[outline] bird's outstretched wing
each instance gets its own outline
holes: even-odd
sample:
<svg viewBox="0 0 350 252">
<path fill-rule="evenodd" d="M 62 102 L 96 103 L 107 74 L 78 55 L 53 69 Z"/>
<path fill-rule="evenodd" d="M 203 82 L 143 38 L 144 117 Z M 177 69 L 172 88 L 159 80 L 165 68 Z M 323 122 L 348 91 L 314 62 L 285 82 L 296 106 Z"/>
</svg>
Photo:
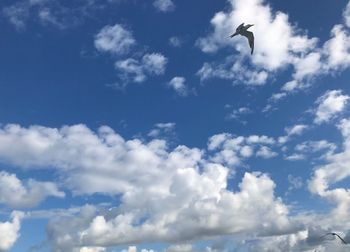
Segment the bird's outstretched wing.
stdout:
<svg viewBox="0 0 350 252">
<path fill-rule="evenodd" d="M 240 34 L 244 36 L 248 39 L 249 45 L 251 49 L 251 54 L 253 54 L 254 48 L 254 36 L 253 32 L 247 31 L 245 31 Z"/>
<path fill-rule="evenodd" d="M 343 244 L 347 244 L 347 242 L 339 235 L 335 233 L 333 235 L 337 236 L 342 242 Z"/>
<path fill-rule="evenodd" d="M 341 240 L 343 244 L 347 244 L 347 243 L 341 236 L 336 233 L 328 233 L 322 236 L 323 237 L 324 237 L 328 235 L 336 236 Z"/>
</svg>

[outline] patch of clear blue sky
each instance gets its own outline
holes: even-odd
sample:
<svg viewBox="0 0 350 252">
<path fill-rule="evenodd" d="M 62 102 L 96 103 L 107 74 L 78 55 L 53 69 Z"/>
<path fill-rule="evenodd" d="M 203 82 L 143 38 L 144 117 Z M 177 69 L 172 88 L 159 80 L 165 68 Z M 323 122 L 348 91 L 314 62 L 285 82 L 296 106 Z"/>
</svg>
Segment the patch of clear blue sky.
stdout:
<svg viewBox="0 0 350 252">
<path fill-rule="evenodd" d="M 109 125 L 124 137 L 129 138 L 137 134 L 146 134 L 156 122 L 175 122 L 179 144 L 204 148 L 208 138 L 214 134 L 227 132 L 238 135 L 263 134 L 276 137 L 283 134 L 284 127 L 292 125 L 303 116 L 303 123 L 312 123 L 312 117 L 302 114 L 313 105 L 314 101 L 328 89 L 343 89 L 348 95 L 350 72 L 331 77 L 319 78 L 310 92 L 302 93 L 292 96 L 278 105 L 278 110 L 267 116 L 261 112 L 271 94 L 277 91 L 286 81 L 290 80 L 290 72 L 287 71 L 265 86 L 249 89 L 242 85 L 233 86 L 228 81 L 212 80 L 202 85 L 195 74 L 205 61 L 223 58 L 229 54 L 237 54 L 235 50 L 223 50 L 214 55 L 206 55 L 194 46 L 196 39 L 206 34 L 211 28 L 209 23 L 214 14 L 229 7 L 226 1 L 199 0 L 191 1 L 175 1 L 177 11 L 166 13 L 160 13 L 155 10 L 150 1 L 141 1 L 126 2 L 96 13 L 94 18 L 87 19 L 81 25 L 64 30 L 42 25 L 30 18 L 24 31 L 16 31 L 4 18 L 0 18 L 0 27 L 2 35 L 0 39 L 0 122 L 4 124 L 11 123 L 18 123 L 24 126 L 36 124 L 53 127 L 82 123 L 94 129 L 102 125 Z M 103 26 L 120 23 L 131 29 L 139 45 L 147 47 L 149 52 L 160 52 L 170 59 L 165 75 L 149 79 L 143 84 L 130 84 L 123 93 L 105 86 L 117 81 L 117 74 L 113 68 L 114 58 L 107 54 L 97 53 L 93 45 L 94 36 Z M 347 0 L 298 0 L 288 1 L 276 0 L 269 1 L 274 9 L 288 13 L 291 21 L 303 29 L 307 29 L 310 36 L 320 37 L 320 42 L 327 40 L 332 26 L 341 22 L 341 14 Z M 276 189 L 278 195 L 283 195 L 287 189 L 286 173 L 308 178 L 312 171 L 310 162 L 287 162 L 280 158 L 273 160 L 259 160 L 251 161 L 249 169 L 268 172 L 278 185 Z M 21 252 L 45 238 L 44 228 L 46 220 L 25 220 L 21 231 L 24 235 L 11 251 Z M 190 86 L 196 88 L 198 95 L 182 98 L 166 87 L 166 83 L 175 76 L 184 76 Z M 234 108 L 247 106 L 254 110 L 253 114 L 247 116 L 247 125 L 225 120 L 227 112 L 224 107 L 227 103 Z M 320 127 L 302 137 L 306 139 L 321 140 L 320 135 L 341 145 L 339 132 L 331 125 Z M 66 207 L 83 204 L 85 199 L 68 196 L 69 201 L 64 202 L 57 199 L 47 200 L 40 208 Z M 305 193 L 297 193 L 290 197 L 290 202 L 295 200 L 307 207 L 312 203 L 314 208 L 315 201 L 310 201 L 310 195 Z M 19 177 L 49 178 L 56 175 L 49 172 L 23 172 L 15 170 Z M 173 36 L 178 36 L 184 39 L 183 48 L 173 48 L 169 46 L 168 39 Z M 236 186 L 245 170 L 241 170 L 233 181 Z M 15 1 L 1 1 L 0 8 L 11 4 Z M 97 203 L 104 202 L 104 198 L 99 196 L 92 199 Z"/>
</svg>

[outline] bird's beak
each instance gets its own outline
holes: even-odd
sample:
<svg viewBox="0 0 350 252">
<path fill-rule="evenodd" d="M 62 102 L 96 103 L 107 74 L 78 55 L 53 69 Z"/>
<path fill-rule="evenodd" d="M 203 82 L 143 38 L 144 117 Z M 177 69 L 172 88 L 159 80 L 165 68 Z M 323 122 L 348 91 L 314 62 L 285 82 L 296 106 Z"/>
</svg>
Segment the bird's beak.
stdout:
<svg viewBox="0 0 350 252">
<path fill-rule="evenodd" d="M 231 38 L 239 34 L 237 32 L 231 35 L 230 36 Z"/>
</svg>

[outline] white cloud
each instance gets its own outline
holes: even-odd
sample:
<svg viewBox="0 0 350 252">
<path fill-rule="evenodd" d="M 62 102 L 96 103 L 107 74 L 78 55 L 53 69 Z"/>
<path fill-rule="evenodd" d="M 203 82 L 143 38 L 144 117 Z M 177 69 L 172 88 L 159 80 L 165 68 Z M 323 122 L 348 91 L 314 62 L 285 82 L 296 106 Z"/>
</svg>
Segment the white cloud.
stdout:
<svg viewBox="0 0 350 252">
<path fill-rule="evenodd" d="M 330 74 L 346 69 L 350 66 L 350 37 L 348 29 L 342 25 L 335 25 L 332 29 L 330 39 L 324 43 L 322 47 L 316 48 L 311 52 L 302 57 L 294 59 L 294 65 L 295 71 L 293 75 L 294 80 L 286 83 L 281 89 L 281 98 L 286 97 L 288 93 L 294 92 L 308 88 L 312 85 L 312 80 L 321 75 Z M 274 101 L 272 97 L 270 101 Z"/>
<path fill-rule="evenodd" d="M 3 10 L 2 11 L 5 17 L 7 17 L 10 23 L 15 26 L 16 29 L 21 30 L 19 29 L 24 29 L 26 26 L 26 21 L 29 15 L 29 11 L 26 5 L 22 4 L 15 4 L 17 5 L 13 5 L 3 8 Z"/>
<path fill-rule="evenodd" d="M 321 56 L 321 54 L 317 52 L 311 52 L 304 57 L 296 60 L 294 67 L 295 67 L 295 71 L 294 78 L 297 80 L 302 80 L 307 77 L 311 75 L 311 76 L 318 72 L 319 72 L 322 67 Z M 294 89 L 289 89 L 291 90 L 287 90 L 285 91 L 290 91 Z"/>
<path fill-rule="evenodd" d="M 94 43 L 97 50 L 103 52 L 109 53 L 117 59 L 114 66 L 118 73 L 119 80 L 111 84 L 107 84 L 107 86 L 119 89 L 124 89 L 129 83 L 141 83 L 146 81 L 151 76 L 155 76 L 164 75 L 168 61 L 168 60 L 162 53 L 147 53 L 139 51 L 133 55 L 135 56 L 120 59 L 120 56 L 127 55 L 132 47 L 136 45 L 136 42 L 131 31 L 128 30 L 120 24 L 116 24 L 113 26 L 106 25 L 108 26 L 103 27 L 99 33 L 95 35 L 95 39 Z"/>
<path fill-rule="evenodd" d="M 341 90 L 329 90 L 323 95 L 317 99 L 316 103 L 318 106 L 315 113 L 315 117 L 314 122 L 317 124 L 328 122 L 332 119 L 338 114 L 342 112 L 345 108 L 350 97 L 346 95 L 343 95 Z"/>
<path fill-rule="evenodd" d="M 349 2 L 346 7 L 343 13 L 344 20 L 347 27 L 350 27 L 350 2 Z"/>
<path fill-rule="evenodd" d="M 350 121 L 345 119 L 344 118 L 338 126 L 342 133 L 344 140 L 343 144 L 344 150 L 338 153 L 333 154 L 328 156 L 327 159 L 328 163 L 315 169 L 313 176 L 309 183 L 309 189 L 311 192 L 329 200 L 335 204 L 336 204 L 336 208 L 331 213 L 338 217 L 336 218 L 337 222 L 349 219 L 350 201 L 350 197 L 349 188 L 334 187 L 333 185 L 340 181 L 345 179 L 350 176 L 350 148 Z"/>
<path fill-rule="evenodd" d="M 266 158 L 270 158 L 274 157 L 278 154 L 274 152 L 267 146 L 271 146 L 275 144 L 275 139 L 265 136 L 261 136 L 253 135 L 246 137 L 238 136 L 236 137 L 230 134 L 224 133 L 222 134 L 218 134 L 213 136 L 209 139 L 208 148 L 210 151 L 214 151 L 212 158 L 213 161 L 226 165 L 230 167 L 236 167 L 242 165 L 242 161 L 254 155 L 254 154 L 258 157 Z"/>
<path fill-rule="evenodd" d="M 289 185 L 288 189 L 289 191 L 297 189 L 299 189 L 304 185 L 303 181 L 301 177 L 296 177 L 290 174 L 289 174 L 287 178 L 288 178 Z"/>
<path fill-rule="evenodd" d="M 233 191 L 226 188 L 230 169 L 213 160 L 205 154 L 203 150 L 181 146 L 169 150 L 164 140 L 155 140 L 144 142 L 138 139 L 125 140 L 108 127 L 102 127 L 95 133 L 83 125 L 67 126 L 60 129 L 35 126 L 24 128 L 17 125 L 7 125 L 0 129 L 0 161 L 26 169 L 54 169 L 59 175 L 60 183 L 76 195 L 90 195 L 96 193 L 102 193 L 112 195 L 120 195 L 120 205 L 101 211 L 95 206 L 84 206 L 79 213 L 73 217 L 64 216 L 51 219 L 47 228 L 48 236 L 55 251 L 78 251 L 84 247 L 104 247 L 122 244 L 138 244 L 146 242 L 180 242 L 227 234 L 250 234 L 265 235 L 291 232 L 300 227 L 288 219 L 288 208 L 274 194 L 275 183 L 265 174 L 257 173 L 245 173 L 237 190 Z M 219 135 L 209 141 L 210 155 L 215 155 L 217 147 L 221 151 L 223 147 L 233 151 L 237 146 L 237 155 L 243 158 L 250 157 L 257 146 L 273 144 L 274 140 L 266 136 L 253 135 L 245 138 L 235 138 L 228 135 L 221 140 Z"/>
<path fill-rule="evenodd" d="M 86 244 L 95 244 L 99 246 L 106 244 L 112 245 L 148 242 L 179 242 L 191 239 L 197 239 L 203 236 L 240 233 L 258 233 L 265 235 L 295 231 L 296 226 L 291 226 L 285 216 L 289 210 L 277 199 L 273 195 L 274 184 L 266 175 L 246 173 L 239 187 L 240 191 L 234 193 L 226 191 L 224 183 L 218 187 L 212 184 L 214 177 L 217 182 L 226 180 L 225 176 L 219 177 L 215 170 L 205 171 L 201 176 L 191 169 L 184 169 L 178 171 L 170 188 L 172 195 L 162 199 L 158 198 L 147 202 L 150 217 L 144 224 L 133 225 L 140 217 L 140 210 L 144 209 L 145 205 L 139 202 L 141 195 L 128 195 L 123 207 L 125 212 L 108 213 L 108 218 L 100 214 L 92 218 L 93 215 L 81 215 L 66 221 L 58 220 L 60 225 L 52 221 L 48 227 L 51 237 L 55 239 L 53 243 L 64 248 Z M 64 235 L 65 243 L 59 244 Z M 129 204 L 131 199 L 133 203 L 132 209 Z M 79 223 L 79 227 L 75 226 L 71 223 Z M 214 195 L 220 196 L 219 200 Z M 146 192 L 142 192 L 143 198 Z M 135 208 L 136 203 L 139 207 Z M 161 208 L 157 207 L 161 204 Z"/>
<path fill-rule="evenodd" d="M 12 219 L 11 222 L 0 222 L 0 251 L 6 251 L 10 249 L 14 244 L 20 236 L 19 232 L 21 223 L 21 219 L 22 219 L 24 215 L 20 212 L 14 211 L 11 215 Z"/>
<path fill-rule="evenodd" d="M 297 124 L 290 127 L 285 128 L 286 135 L 282 136 L 278 138 L 278 142 L 281 144 L 283 144 L 290 140 L 292 136 L 298 136 L 302 134 L 309 128 L 307 125 L 301 124 Z"/>
<path fill-rule="evenodd" d="M 304 160 L 306 158 L 304 154 L 296 153 L 293 154 L 285 157 L 285 159 L 291 161 L 295 161 Z"/>
<path fill-rule="evenodd" d="M 52 196 L 61 198 L 65 196 L 64 192 L 58 190 L 57 186 L 51 182 L 39 182 L 32 179 L 28 180 L 25 184 L 17 178 L 15 174 L 10 174 L 4 171 L 0 171 L 0 204 L 4 204 L 13 208 L 21 208 L 32 207 L 36 206 L 41 202 L 47 197 Z"/>
<path fill-rule="evenodd" d="M 320 140 L 318 141 L 306 141 L 296 145 L 294 149 L 295 153 L 292 154 L 285 157 L 286 160 L 294 161 L 303 160 L 309 158 L 314 158 L 314 156 L 310 156 L 310 154 L 316 154 L 321 155 L 316 157 L 318 159 L 326 159 L 331 155 L 333 154 L 336 149 L 336 145 L 325 140 Z"/>
<path fill-rule="evenodd" d="M 289 92 L 294 90 L 300 87 L 300 85 L 297 81 L 293 80 L 294 81 L 290 81 L 286 83 L 285 83 L 281 89 L 282 91 Z M 284 97 L 281 97 L 286 95 L 286 93 L 280 93 L 279 92 L 278 97 L 274 98 L 273 99 L 277 100 Z M 275 96 L 277 95 L 276 93 Z"/>
<path fill-rule="evenodd" d="M 82 247 L 79 252 L 102 252 L 106 251 L 106 249 L 101 247 Z"/>
<path fill-rule="evenodd" d="M 172 245 L 167 248 L 164 252 L 192 252 L 193 250 L 193 246 L 190 244 L 179 244 L 175 245 Z"/>
<path fill-rule="evenodd" d="M 266 159 L 272 158 L 277 156 L 278 154 L 270 149 L 270 148 L 266 146 L 263 146 L 257 151 L 256 156 L 259 157 Z"/>
<path fill-rule="evenodd" d="M 248 114 L 252 113 L 252 110 L 250 108 L 246 107 L 241 107 L 237 109 L 235 109 L 229 113 L 226 117 L 226 119 L 231 120 L 235 120 L 240 121 L 240 117 L 241 117 Z M 247 122 L 243 121 L 241 122 L 245 123 Z"/>
<path fill-rule="evenodd" d="M 166 57 L 159 53 L 152 53 L 150 54 L 145 54 L 142 59 L 142 63 L 143 61 L 145 71 L 151 73 L 149 74 L 159 75 L 164 74 L 165 70 L 165 67 L 168 61 Z"/>
<path fill-rule="evenodd" d="M 174 47 L 180 47 L 182 46 L 184 41 L 179 37 L 175 36 L 171 37 L 169 39 L 169 44 Z"/>
<path fill-rule="evenodd" d="M 129 58 L 124 60 L 120 60 L 115 63 L 115 67 L 118 71 L 122 80 L 124 81 L 121 87 L 125 87 L 129 82 L 141 83 L 147 80 L 148 76 L 160 75 L 164 74 L 168 60 L 166 57 L 159 53 L 150 53 L 152 54 L 146 53 L 143 57 L 139 59 Z"/>
<path fill-rule="evenodd" d="M 156 124 L 155 124 L 153 129 L 148 133 L 148 136 L 155 138 L 162 137 L 160 136 L 165 135 L 172 134 L 175 128 L 176 124 L 174 123 L 158 123 Z"/>
<path fill-rule="evenodd" d="M 233 84 L 244 83 L 255 86 L 262 85 L 267 81 L 268 77 L 268 73 L 264 70 L 251 70 L 250 68 L 246 68 L 242 62 L 241 58 L 237 57 L 233 57 L 229 56 L 221 63 L 216 62 L 210 63 L 205 62 L 202 67 L 198 70 L 197 74 L 200 78 L 201 81 L 205 81 L 212 78 L 219 78 L 232 81 Z"/>
<path fill-rule="evenodd" d="M 202 81 L 214 78 L 218 78 L 231 81 L 235 84 L 262 85 L 289 67 L 293 69 L 292 79 L 282 86 L 280 91 L 273 94 L 263 112 L 267 112 L 273 110 L 273 104 L 285 98 L 291 93 L 311 87 L 315 79 L 321 75 L 332 74 L 350 67 L 350 37 L 348 28 L 343 25 L 335 25 L 331 32 L 329 40 L 322 45 L 318 45 L 318 39 L 308 37 L 307 31 L 300 28 L 290 22 L 287 14 L 281 11 L 276 11 L 265 0 L 228 0 L 230 6 L 224 11 L 217 12 L 211 21 L 212 31 L 205 37 L 199 38 L 195 44 L 204 52 L 213 54 L 223 48 L 237 49 L 236 56 L 227 56 L 224 60 L 220 59 L 212 62 L 204 62 L 197 74 Z M 245 38 L 239 36 L 232 39 L 228 37 L 243 21 L 247 23 L 255 24 L 251 29 L 256 39 L 254 55 L 250 56 L 250 49 Z M 349 4 L 344 12 L 344 18 L 348 24 Z"/>
<path fill-rule="evenodd" d="M 154 0 L 153 5 L 157 10 L 164 12 L 169 12 L 175 10 L 175 4 L 171 1 L 173 0 Z"/>
<path fill-rule="evenodd" d="M 197 45 L 201 48 L 203 52 L 215 52 L 223 47 L 233 47 L 241 53 L 248 55 L 250 50 L 245 39 L 240 38 L 230 39 L 228 37 L 243 20 L 247 23 L 257 24 L 250 29 L 254 32 L 256 38 L 260 38 L 256 41 L 255 50 L 252 60 L 253 64 L 259 69 L 263 69 L 268 72 L 277 70 L 293 62 L 294 58 L 298 56 L 300 52 L 307 52 L 315 47 L 317 39 L 309 39 L 303 34 L 299 35 L 294 27 L 288 22 L 288 15 L 282 12 L 275 12 L 262 0 L 230 0 L 231 9 L 226 12 L 217 12 L 211 21 L 214 31 L 205 38 L 201 38 L 197 41 Z"/>
<path fill-rule="evenodd" d="M 189 91 L 188 90 L 186 83 L 186 79 L 184 77 L 176 76 L 168 83 L 168 86 L 175 90 L 175 91 L 178 95 L 183 97 L 187 96 Z"/>
<path fill-rule="evenodd" d="M 121 54 L 125 54 L 129 51 L 132 46 L 137 43 L 133 37 L 132 32 L 128 30 L 120 24 L 115 24 L 113 27 L 108 25 L 102 28 L 100 32 L 96 35 L 94 43 L 97 50 L 104 52 L 108 52 L 119 55 Z"/>
<path fill-rule="evenodd" d="M 322 158 L 326 158 L 330 155 L 333 154 L 336 149 L 336 145 L 325 140 L 320 140 L 318 141 L 307 141 L 300 144 L 296 145 L 295 150 L 296 151 L 307 154 L 308 153 L 312 153 L 323 152 L 326 153 L 322 155 Z"/>
<path fill-rule="evenodd" d="M 350 41 L 350 37 L 348 32 L 343 25 L 335 25 L 331 32 L 332 38 L 328 41 L 325 43 L 324 48 L 328 57 L 327 62 L 328 63 L 326 67 L 329 69 L 334 69 L 345 68 L 349 67 L 350 63 L 350 53 L 349 51 L 350 47 L 349 43 Z"/>
</svg>

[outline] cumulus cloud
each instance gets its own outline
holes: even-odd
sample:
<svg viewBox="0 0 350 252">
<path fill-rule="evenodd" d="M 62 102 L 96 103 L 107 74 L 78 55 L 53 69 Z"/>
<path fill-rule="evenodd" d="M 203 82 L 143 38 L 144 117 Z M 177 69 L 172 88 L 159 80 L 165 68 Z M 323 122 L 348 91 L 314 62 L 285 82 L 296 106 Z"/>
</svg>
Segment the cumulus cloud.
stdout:
<svg viewBox="0 0 350 252">
<path fill-rule="evenodd" d="M 0 251 L 6 251 L 10 249 L 14 244 L 20 236 L 19 232 L 22 218 L 24 217 L 24 214 L 20 212 L 14 211 L 11 215 L 12 220 L 9 222 L 0 222 Z"/>
<path fill-rule="evenodd" d="M 273 152 L 269 146 L 273 146 L 275 143 L 275 139 L 262 135 L 264 136 L 253 135 L 246 137 L 239 136 L 237 137 L 227 133 L 219 134 L 213 136 L 209 139 L 208 148 L 211 151 L 215 151 L 211 159 L 216 162 L 221 163 L 230 167 L 236 167 L 242 164 L 242 161 L 254 155 L 264 158 L 270 158 L 275 157 L 278 153 Z"/>
<path fill-rule="evenodd" d="M 277 156 L 278 154 L 278 153 L 271 150 L 272 149 L 266 146 L 263 146 L 257 151 L 256 156 L 259 157 L 266 159 L 272 158 Z"/>
<path fill-rule="evenodd" d="M 37 206 L 41 202 L 47 197 L 52 196 L 61 198 L 65 196 L 64 192 L 60 191 L 54 183 L 50 182 L 41 182 L 31 179 L 30 179 L 24 183 L 20 180 L 19 180 L 15 174 L 10 174 L 4 171 L 0 171 L 0 204 L 4 204 L 13 208 L 25 208 Z"/>
<path fill-rule="evenodd" d="M 154 0 L 153 5 L 156 9 L 162 12 L 169 12 L 175 10 L 175 4 L 171 1 L 173 0 Z"/>
<path fill-rule="evenodd" d="M 106 249 L 102 247 L 82 247 L 79 252 L 102 252 L 106 251 Z"/>
<path fill-rule="evenodd" d="M 318 39 L 307 36 L 307 31 L 291 23 L 287 14 L 281 11 L 275 11 L 265 0 L 228 0 L 229 7 L 224 11 L 217 12 L 211 20 L 212 31 L 208 35 L 197 40 L 196 45 L 205 53 L 213 54 L 223 49 L 230 50 L 234 49 L 238 51 L 236 56 L 228 56 L 224 59 L 213 60 L 212 62 L 204 62 L 202 66 L 197 73 L 202 82 L 214 78 L 218 78 L 230 81 L 234 84 L 263 85 L 288 68 L 293 68 L 292 78 L 283 84 L 280 91 L 272 95 L 262 112 L 272 111 L 275 103 L 285 98 L 290 94 L 310 87 L 316 78 L 326 74 L 330 74 L 347 69 L 350 65 L 350 38 L 348 24 L 349 4 L 343 13 L 346 26 L 342 24 L 335 25 L 330 32 L 330 38 L 320 46 Z M 250 29 L 254 32 L 256 40 L 254 53 L 251 57 L 249 47 L 245 38 L 239 37 L 232 39 L 227 38 L 243 21 L 247 23 L 257 24 Z"/>
<path fill-rule="evenodd" d="M 317 124 L 328 122 L 332 119 L 338 114 L 342 112 L 346 107 L 348 101 L 350 97 L 346 95 L 343 95 L 341 90 L 329 90 L 323 95 L 317 99 L 316 103 L 318 106 L 316 109 L 314 122 Z"/>
<path fill-rule="evenodd" d="M 103 52 L 107 52 L 115 54 L 123 54 L 127 53 L 132 46 L 137 43 L 133 37 L 132 32 L 128 30 L 120 24 L 115 24 L 113 27 L 108 25 L 102 28 L 100 32 L 95 36 L 95 40 L 94 42 L 96 49 Z"/>
<path fill-rule="evenodd" d="M 231 169 L 216 161 L 215 148 L 220 152 L 225 149 L 237 151 L 238 157 L 249 158 L 258 146 L 269 145 L 275 141 L 267 136 L 251 136 L 241 139 L 226 135 L 218 135 L 209 140 L 210 155 L 205 155 L 205 150 L 180 146 L 169 150 L 166 141 L 156 139 L 149 142 L 144 142 L 138 139 L 126 140 L 106 126 L 101 127 L 97 132 L 93 132 L 84 125 L 66 126 L 60 129 L 35 126 L 24 128 L 17 125 L 7 125 L 0 129 L 0 161 L 26 169 L 53 169 L 58 172 L 61 184 L 77 195 L 90 195 L 96 193 L 102 193 L 112 195 L 120 195 L 120 205 L 104 210 L 94 206 L 86 206 L 80 209 L 79 213 L 71 216 L 57 216 L 50 220 L 47 228 L 48 236 L 54 251 L 79 251 L 83 248 L 106 247 L 123 244 L 137 244 L 147 242 L 182 242 L 228 234 L 245 234 L 268 235 L 292 232 L 301 227 L 288 219 L 288 208 L 274 193 L 275 183 L 266 174 L 246 172 L 235 191 L 226 188 Z"/>
<path fill-rule="evenodd" d="M 172 78 L 170 82 L 168 84 L 169 87 L 175 90 L 175 91 L 178 95 L 183 97 L 187 96 L 189 92 L 186 83 L 186 79 L 183 77 L 177 76 L 173 78 Z"/>
<path fill-rule="evenodd" d="M 274 12 L 271 7 L 262 0 L 251 0 L 247 1 L 241 0 L 229 0 L 230 8 L 227 12 L 222 11 L 215 14 L 211 21 L 213 32 L 206 37 L 198 39 L 197 44 L 203 52 L 210 53 L 214 53 L 220 49 L 226 47 L 233 47 L 240 52 L 241 56 L 232 60 L 226 59 L 226 63 L 218 66 L 218 63 L 211 64 L 205 63 L 199 73 L 203 79 L 204 69 L 211 74 L 206 74 L 205 78 L 214 77 L 224 77 L 220 73 L 226 72 L 233 79 L 242 72 L 249 71 L 261 75 L 254 80 L 248 79 L 247 83 L 262 84 L 266 83 L 269 74 L 275 71 L 283 68 L 288 64 L 292 64 L 296 57 L 300 57 L 302 51 L 304 53 L 309 51 L 315 47 L 317 40 L 314 38 L 310 39 L 304 34 L 300 34 L 288 20 L 288 15 L 282 12 Z M 241 38 L 233 39 L 228 39 L 228 35 L 242 22 L 243 19 L 246 23 L 259 24 L 251 28 L 257 38 L 254 55 L 251 59 L 252 66 L 247 68 L 247 64 L 242 65 L 245 61 L 249 62 L 244 55 L 249 55 L 249 50 L 246 40 Z M 239 63 L 239 68 L 235 67 Z"/>
<path fill-rule="evenodd" d="M 148 53 L 139 58 L 140 59 L 130 58 L 116 61 L 115 66 L 116 70 L 118 70 L 120 78 L 124 81 L 119 87 L 124 87 L 130 82 L 140 83 L 146 81 L 149 76 L 155 76 L 164 74 L 168 60 L 165 56 L 159 53 Z"/>
<path fill-rule="evenodd" d="M 350 171 L 349 167 L 350 163 L 350 119 L 343 119 L 338 126 L 342 133 L 344 140 L 343 144 L 344 150 L 338 153 L 331 154 L 327 158 L 328 163 L 315 169 L 313 176 L 309 183 L 309 190 L 313 193 L 334 203 L 337 207 L 333 210 L 333 214 L 337 216 L 337 221 L 347 220 L 349 219 L 350 201 L 350 197 L 349 188 L 334 187 L 331 185 L 336 185 L 336 183 L 345 179 L 350 176 Z"/>
<path fill-rule="evenodd" d="M 112 245 L 148 242 L 179 242 L 191 239 L 197 239 L 204 236 L 214 236 L 222 234 L 249 233 L 257 233 L 261 235 L 267 235 L 292 232 L 299 227 L 291 225 L 286 216 L 288 211 L 281 201 L 273 196 L 274 183 L 266 175 L 246 173 L 236 193 L 225 190 L 225 176 L 219 178 L 216 170 L 206 171 L 201 175 L 192 170 L 185 169 L 177 173 L 171 186 L 169 196 L 163 195 L 163 200 L 157 197 L 147 201 L 147 210 L 143 202 L 134 202 L 140 200 L 139 196 L 129 195 L 121 208 L 126 210 L 121 213 L 120 211 L 103 215 L 99 214 L 82 214 L 74 218 L 50 223 L 48 228 L 50 237 L 54 238 L 53 243 L 62 248 L 77 247 L 84 245 Z M 145 211 L 151 211 L 143 214 L 150 216 L 143 224 L 137 225 L 132 223 L 139 223 L 140 214 Z M 211 183 L 214 177 L 224 183 L 218 187 Z M 161 204 L 162 208 L 157 207 Z M 209 176 L 208 172 L 213 174 Z"/>
<path fill-rule="evenodd" d="M 163 54 L 154 52 L 152 53 L 146 52 L 136 49 L 136 53 L 130 56 L 129 52 L 137 43 L 131 31 L 120 24 L 116 24 L 113 26 L 107 25 L 100 30 L 95 36 L 94 44 L 98 51 L 109 53 L 115 60 L 114 66 L 118 73 L 119 80 L 114 83 L 106 85 L 118 89 L 123 89 L 130 83 L 141 83 L 147 80 L 149 77 L 163 75 L 165 72 L 168 59 Z M 120 57 L 129 55 L 125 58 Z"/>
<path fill-rule="evenodd" d="M 192 252 L 193 250 L 193 246 L 190 244 L 179 244 L 175 245 L 172 245 L 167 248 L 164 252 Z"/>
</svg>

